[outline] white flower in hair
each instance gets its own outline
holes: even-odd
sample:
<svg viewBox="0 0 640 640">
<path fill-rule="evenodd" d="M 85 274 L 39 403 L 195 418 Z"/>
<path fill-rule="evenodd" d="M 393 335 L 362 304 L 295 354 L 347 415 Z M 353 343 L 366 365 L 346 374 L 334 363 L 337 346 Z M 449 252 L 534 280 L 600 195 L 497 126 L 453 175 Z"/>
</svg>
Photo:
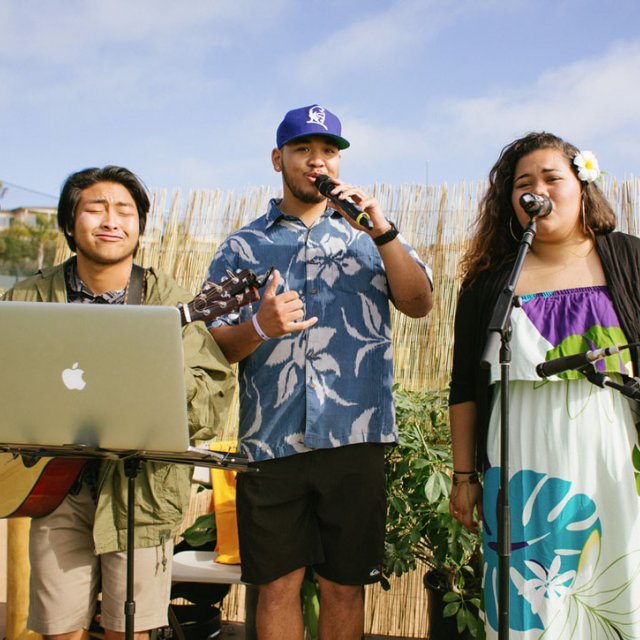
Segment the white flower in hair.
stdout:
<svg viewBox="0 0 640 640">
<path fill-rule="evenodd" d="M 582 181 L 587 182 L 592 182 L 598 179 L 601 173 L 598 161 L 595 155 L 592 151 L 585 150 L 578 153 L 574 158 L 573 162 L 577 169 L 578 178 Z"/>
</svg>

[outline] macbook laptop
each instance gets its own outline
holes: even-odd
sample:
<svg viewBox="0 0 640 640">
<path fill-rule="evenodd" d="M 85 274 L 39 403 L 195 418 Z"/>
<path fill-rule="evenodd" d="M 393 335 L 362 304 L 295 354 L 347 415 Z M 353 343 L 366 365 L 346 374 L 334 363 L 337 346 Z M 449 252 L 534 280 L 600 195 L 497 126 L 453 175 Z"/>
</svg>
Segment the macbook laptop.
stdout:
<svg viewBox="0 0 640 640">
<path fill-rule="evenodd" d="M 47 446 L 78 445 L 114 450 L 185 452 L 189 447 L 184 378 L 184 363 L 179 312 L 176 308 L 148 306 L 13 302 L 1 302 L 0 307 L 0 443 Z"/>
</svg>

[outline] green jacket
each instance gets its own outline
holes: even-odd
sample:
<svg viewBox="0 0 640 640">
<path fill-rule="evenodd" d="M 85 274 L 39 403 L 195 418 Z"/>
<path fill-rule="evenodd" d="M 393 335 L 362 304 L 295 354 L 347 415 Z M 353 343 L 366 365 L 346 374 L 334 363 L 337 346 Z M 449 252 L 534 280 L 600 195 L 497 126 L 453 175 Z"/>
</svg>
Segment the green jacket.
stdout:
<svg viewBox="0 0 640 640">
<path fill-rule="evenodd" d="M 193 322 L 182 329 L 185 360 L 185 377 L 189 426 L 191 439 L 206 440 L 212 438 L 217 428 L 225 421 L 235 388 L 235 377 L 226 359 L 202 322 Z M 163 543 L 177 534 L 189 503 L 192 468 L 188 465 L 145 462 L 136 478 L 135 507 L 135 547 L 150 547 Z M 127 482 L 123 462 L 103 461 L 100 467 L 98 500 L 94 528 L 94 541 L 97 554 L 124 550 L 126 546 Z M 3 300 L 53 302 L 67 302 L 63 264 L 47 269 L 16 284 L 14 288 L 5 294 Z M 174 306 L 180 302 L 189 302 L 193 296 L 166 275 L 150 268 L 147 272 L 145 304 Z"/>
</svg>

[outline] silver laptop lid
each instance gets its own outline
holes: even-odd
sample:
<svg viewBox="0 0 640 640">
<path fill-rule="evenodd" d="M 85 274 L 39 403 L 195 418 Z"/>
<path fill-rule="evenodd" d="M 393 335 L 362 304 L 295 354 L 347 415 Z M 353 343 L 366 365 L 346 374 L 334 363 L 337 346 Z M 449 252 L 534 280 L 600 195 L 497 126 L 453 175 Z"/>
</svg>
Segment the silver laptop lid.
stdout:
<svg viewBox="0 0 640 640">
<path fill-rule="evenodd" d="M 117 450 L 186 451 L 189 445 L 184 379 L 184 362 L 179 313 L 176 308 L 147 306 L 13 302 L 1 302 L 0 307 L 0 443 L 39 445 L 79 444 Z"/>
</svg>

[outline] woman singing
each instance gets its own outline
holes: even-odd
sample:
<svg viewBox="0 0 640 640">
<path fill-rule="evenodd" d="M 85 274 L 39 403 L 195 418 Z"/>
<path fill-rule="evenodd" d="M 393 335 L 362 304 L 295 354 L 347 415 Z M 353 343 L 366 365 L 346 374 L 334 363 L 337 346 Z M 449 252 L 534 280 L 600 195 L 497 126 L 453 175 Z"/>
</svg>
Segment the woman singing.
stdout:
<svg viewBox="0 0 640 640">
<path fill-rule="evenodd" d="M 491 171 L 489 189 L 480 204 L 473 239 L 462 261 L 463 282 L 456 314 L 454 359 L 450 396 L 450 415 L 455 471 L 450 510 L 454 518 L 473 530 L 476 516 L 483 519 L 486 629 L 489 638 L 498 636 L 498 559 L 497 550 L 500 461 L 500 368 L 497 358 L 490 370 L 479 368 L 493 308 L 511 273 L 522 233 L 530 219 L 519 202 L 524 193 L 548 197 L 552 206 L 550 214 L 536 218 L 537 232 L 515 290 L 519 303 L 512 312 L 509 426 L 509 494 L 511 510 L 510 606 L 510 639 L 528 640 L 640 638 L 640 452 L 638 445 L 636 402 L 609 386 L 597 387 L 582 372 L 571 370 L 543 379 L 536 374 L 536 364 L 563 356 L 640 340 L 640 239 L 615 231 L 615 214 L 596 183 L 599 173 L 596 157 L 549 133 L 532 133 L 506 146 Z M 640 373 L 638 349 L 631 348 L 593 363 L 597 371 L 620 383 Z M 482 488 L 477 471 L 484 470 Z"/>
</svg>

